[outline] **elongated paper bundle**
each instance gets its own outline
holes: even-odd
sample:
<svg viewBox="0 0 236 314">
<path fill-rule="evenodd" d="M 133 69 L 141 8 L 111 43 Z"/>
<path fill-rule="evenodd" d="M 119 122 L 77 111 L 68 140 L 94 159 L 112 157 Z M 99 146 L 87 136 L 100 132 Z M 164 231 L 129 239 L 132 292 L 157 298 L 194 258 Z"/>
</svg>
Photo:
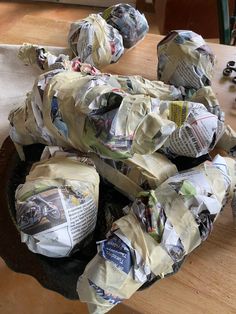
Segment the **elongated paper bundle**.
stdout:
<svg viewBox="0 0 236 314">
<path fill-rule="evenodd" d="M 123 41 L 122 37 L 117 30 L 110 25 L 98 14 L 91 14 L 86 18 L 72 23 L 68 37 L 69 46 L 70 46 L 75 56 L 78 56 L 82 62 L 89 63 L 99 68 L 100 68 L 111 63 L 117 62 L 122 55 L 124 51 Z"/>
<path fill-rule="evenodd" d="M 52 157 L 41 161 L 34 164 L 29 174 L 26 178 L 26 182 L 18 187 L 16 193 L 16 213 L 17 225 L 21 232 L 21 239 L 28 247 L 31 251 L 52 257 L 62 257 L 67 256 L 94 231 L 96 225 L 98 205 L 99 181 L 99 176 L 91 161 L 87 158 L 77 157 L 72 155 L 59 152 Z"/>
<path fill-rule="evenodd" d="M 130 158 L 121 161 L 117 161 L 109 159 L 103 159 L 96 155 L 92 155 L 91 158 L 95 164 L 96 168 L 100 175 L 114 185 L 115 188 L 119 190 L 122 194 L 126 195 L 129 199 L 134 200 L 140 192 L 146 190 L 155 189 L 163 182 L 168 178 L 173 175 L 177 173 L 177 169 L 175 165 L 170 161 L 162 154 L 156 152 L 152 154 L 148 155 L 143 155 L 135 154 Z"/>
<path fill-rule="evenodd" d="M 57 56 L 51 53 L 45 48 L 41 46 L 25 43 L 19 48 L 18 58 L 26 65 L 31 65 L 31 66 L 36 64 L 42 71 L 56 70 L 57 69 L 73 71 L 80 72 L 84 74 L 93 75 L 98 74 L 101 72 L 90 64 L 81 62 L 81 61 L 77 56 L 71 60 L 70 56 L 68 55 L 61 54 Z"/>
<path fill-rule="evenodd" d="M 145 283 L 157 277 L 162 278 L 177 271 L 185 256 L 206 240 L 210 233 L 214 222 L 225 203 L 228 192 L 234 189 L 236 180 L 235 171 L 235 160 L 218 156 L 211 162 L 206 162 L 197 167 L 171 177 L 154 191 L 141 193 L 130 208 L 126 208 L 127 215 L 116 221 L 107 240 L 99 242 L 99 252 L 87 266 L 84 273 L 78 280 L 77 290 L 81 301 L 87 302 L 90 313 L 97 314 L 106 313 L 115 305 L 130 297 L 135 291 Z"/>
<path fill-rule="evenodd" d="M 9 118 L 12 126 L 11 135 L 14 142 L 23 145 L 35 143 L 40 143 L 65 147 L 72 147 L 85 152 L 90 151 L 96 152 L 103 156 L 115 158 L 129 158 L 134 152 L 145 154 L 153 152 L 160 147 L 175 128 L 175 123 L 166 118 L 166 113 L 161 114 L 155 104 L 155 100 L 148 95 L 149 85 L 152 92 L 158 95 L 160 86 L 160 97 L 166 95 L 171 98 L 176 97 L 169 87 L 162 84 L 143 81 L 138 77 L 122 77 L 107 75 L 98 75 L 94 77 L 80 73 L 58 69 L 41 75 L 36 82 L 32 93 L 28 95 L 25 105 L 11 112 Z M 135 89 L 135 95 L 129 94 L 125 91 L 125 83 L 127 91 L 133 85 Z M 146 94 L 141 94 L 139 90 L 146 92 Z"/>
<path fill-rule="evenodd" d="M 95 152 L 102 156 L 114 159 L 129 158 L 135 153 L 142 154 L 150 154 L 164 146 L 166 153 L 195 157 L 205 154 L 212 149 L 222 135 L 224 126 L 220 119 L 220 108 L 210 87 L 203 87 L 196 92 L 186 94 L 184 89 L 165 84 L 159 81 L 150 81 L 138 76 L 124 76 L 103 74 L 90 65 L 81 63 L 78 59 L 68 60 L 65 55 L 57 58 L 41 48 L 36 46 L 24 45 L 20 51 L 20 58 L 27 64 L 37 63 L 42 69 L 54 69 L 43 74 L 36 80 L 33 90 L 28 95 L 24 106 L 12 111 L 9 117 L 12 126 L 11 137 L 16 144 L 25 145 L 39 142 L 48 145 L 56 145 L 64 147 L 71 147 L 84 152 Z M 202 102 L 193 104 L 192 100 Z M 185 103 L 181 100 L 185 98 Z"/>
<path fill-rule="evenodd" d="M 149 29 L 147 21 L 144 15 L 134 8 L 128 4 L 121 3 L 110 7 L 105 10 L 102 14 L 102 16 L 107 22 L 109 24 L 116 28 L 122 36 L 125 49 L 126 48 L 130 48 L 133 46 L 145 36 Z"/>
</svg>

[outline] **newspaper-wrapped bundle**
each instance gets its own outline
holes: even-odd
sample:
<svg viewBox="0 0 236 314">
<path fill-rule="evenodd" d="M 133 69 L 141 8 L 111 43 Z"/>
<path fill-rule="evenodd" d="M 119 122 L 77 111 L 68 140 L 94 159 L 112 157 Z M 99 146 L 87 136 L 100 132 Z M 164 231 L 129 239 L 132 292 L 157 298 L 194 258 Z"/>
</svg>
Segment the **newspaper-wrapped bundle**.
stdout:
<svg viewBox="0 0 236 314">
<path fill-rule="evenodd" d="M 52 54 L 43 47 L 41 47 L 37 45 L 33 45 L 28 43 L 24 43 L 20 48 L 18 54 L 18 58 L 26 65 L 33 65 L 35 64 L 42 70 L 48 71 L 57 68 L 68 69 L 68 68 L 70 64 L 69 56 L 67 55 L 61 54 L 58 56 L 56 56 Z"/>
<path fill-rule="evenodd" d="M 26 178 L 26 182 L 18 187 L 16 191 L 16 215 L 17 225 L 21 232 L 21 239 L 28 247 L 32 252 L 52 257 L 62 257 L 70 255 L 72 251 L 82 247 L 83 243 L 91 235 L 95 228 L 97 217 L 99 185 L 99 176 L 91 160 L 58 151 L 51 158 L 42 160 L 34 164 L 31 169 L 29 174 Z"/>
<path fill-rule="evenodd" d="M 117 30 L 110 25 L 98 14 L 91 14 L 86 18 L 72 23 L 68 36 L 68 41 L 71 48 L 75 56 L 78 56 L 82 62 L 87 63 L 100 68 L 111 63 L 117 62 L 122 55 L 124 51 L 123 41 L 122 37 Z"/>
<path fill-rule="evenodd" d="M 76 57 L 71 60 L 69 55 L 59 54 L 61 55 L 57 56 L 49 52 L 46 48 L 36 45 L 25 43 L 19 48 L 18 58 L 26 65 L 37 65 L 40 69 L 44 71 L 48 71 L 58 69 L 74 71 L 79 72 L 90 75 L 95 75 L 100 73 L 100 71 L 90 64 L 86 63 L 82 63 L 80 59 Z"/>
<path fill-rule="evenodd" d="M 137 76 L 123 76 L 102 74 L 89 67 L 83 67 L 81 65 L 73 71 L 67 70 L 59 67 L 40 76 L 36 81 L 32 92 L 28 94 L 24 105 L 10 113 L 9 118 L 12 127 L 10 133 L 12 140 L 18 145 L 28 145 L 34 143 L 39 143 L 77 149 L 84 152 L 95 152 L 102 156 L 114 159 L 129 158 L 135 153 L 142 154 L 150 154 L 162 147 L 165 142 L 184 118 L 188 119 L 196 108 L 192 105 L 184 106 L 180 118 L 171 113 L 173 108 L 178 107 L 173 100 L 183 99 L 185 91 L 181 88 L 177 88 L 157 81 L 149 81 Z M 197 155 L 203 154 L 207 149 L 211 149 L 221 135 L 222 123 L 206 109 L 203 105 L 199 104 L 200 111 L 209 117 L 208 121 L 216 121 L 207 128 L 207 134 L 204 134 L 203 140 L 207 139 L 202 152 L 197 149 Z M 181 131 L 176 134 L 180 137 L 183 154 L 189 150 L 183 146 L 190 145 L 181 138 Z M 193 145 L 198 145 L 197 133 L 192 132 L 191 136 Z M 202 92 L 201 98 L 209 99 L 207 93 Z M 188 124 L 184 127 L 188 130 Z M 172 151 L 176 153 L 171 147 L 171 139 L 170 144 Z"/>
<path fill-rule="evenodd" d="M 172 84 L 179 87 L 180 86 L 187 88 L 199 89 L 203 86 L 211 85 L 211 82 L 213 74 L 213 69 L 215 61 L 215 57 L 210 48 L 205 42 L 201 36 L 191 31 L 185 30 L 175 30 L 177 31 L 172 31 L 157 45 L 158 59 L 158 70 L 157 75 L 158 79 L 168 84 Z"/>
<path fill-rule="evenodd" d="M 168 140 L 164 143 L 163 150 L 167 155 L 172 155 L 192 157 L 199 157 L 206 154 L 213 149 L 217 142 L 223 134 L 224 130 L 224 123 L 218 119 L 216 115 L 210 113 L 201 103 L 177 101 L 175 102 L 170 102 L 169 107 L 169 118 L 176 123 L 178 127 L 175 130 L 168 138 Z"/>
<path fill-rule="evenodd" d="M 105 10 L 102 14 L 102 16 L 107 22 L 109 24 L 116 28 L 122 36 L 125 49 L 126 48 L 130 48 L 133 46 L 145 36 L 149 29 L 148 23 L 144 15 L 134 8 L 128 4 L 122 4 L 122 3 L 110 7 Z"/>
<path fill-rule="evenodd" d="M 119 191 L 124 195 L 126 195 L 129 199 L 134 200 L 141 191 L 155 189 L 163 182 L 168 178 L 173 175 L 177 173 L 177 169 L 175 165 L 170 161 L 162 154 L 156 152 L 149 155 L 143 155 L 135 154 L 130 158 L 121 161 L 117 161 L 109 159 L 103 159 L 96 155 L 92 155 L 90 156 L 94 163 L 99 174 L 108 181 Z"/>
<path fill-rule="evenodd" d="M 211 162 L 206 162 L 197 167 L 171 177 L 154 191 L 142 193 L 135 201 L 130 208 L 126 208 L 127 214 L 115 222 L 108 238 L 98 244 L 99 252 L 87 266 L 83 274 L 78 281 L 77 290 L 81 301 L 88 302 L 89 312 L 95 314 L 105 313 L 117 304 L 128 298 L 140 287 L 148 281 L 156 277 L 161 278 L 174 273 L 178 269 L 185 256 L 206 240 L 210 233 L 214 222 L 225 203 L 227 194 L 235 187 L 235 160 L 218 156 Z"/>
<path fill-rule="evenodd" d="M 25 43 L 20 47 L 18 56 L 25 65 L 32 65 L 36 64 L 43 72 L 47 71 L 59 69 L 67 71 L 73 71 L 80 72 L 85 75 L 97 75 L 102 73 L 100 71 L 90 64 L 81 62 L 77 56 L 70 61 L 70 56 L 61 54 L 57 56 L 51 53 L 45 48 L 41 46 Z M 172 85 L 167 85 L 160 81 L 150 81 L 140 76 L 130 76 L 112 75 L 118 81 L 115 86 L 121 88 L 126 92 L 133 95 L 138 94 L 144 94 L 152 97 L 156 97 L 163 100 L 165 99 L 172 100 L 182 99 L 187 97 L 184 88 L 177 88 Z M 195 93 L 192 94 L 188 97 L 195 97 L 209 107 L 212 106 L 216 106 L 217 102 L 212 90 L 210 91 L 204 88 L 199 91 L 199 95 Z M 53 73 L 47 77 L 47 81 L 54 76 L 55 72 L 51 72 Z M 110 74 L 103 74 L 106 76 Z"/>
<path fill-rule="evenodd" d="M 225 120 L 221 111 L 219 103 L 215 95 L 210 86 L 205 86 L 197 90 L 185 90 L 182 86 L 180 89 L 176 88 L 172 85 L 168 85 L 164 84 L 160 81 L 151 82 L 135 75 L 131 81 L 127 76 L 118 76 L 119 82 L 124 90 L 132 94 L 141 93 L 154 97 L 158 97 L 165 100 L 168 96 L 168 91 L 172 99 L 183 99 L 204 104 L 208 111 L 218 116 L 221 120 Z M 77 56 L 71 60 L 69 55 L 60 54 L 59 56 L 54 55 L 45 48 L 37 45 L 27 44 L 25 42 L 19 51 L 18 56 L 26 66 L 36 64 L 41 70 L 46 71 L 60 69 L 80 72 L 84 74 L 96 75 L 101 73 L 100 71 L 90 64 L 81 62 Z"/>
<path fill-rule="evenodd" d="M 165 93 L 171 98 L 176 98 L 176 91 L 161 83 L 144 82 L 138 77 L 126 77 L 126 84 L 123 76 L 120 83 L 119 76 L 103 75 L 92 76 L 81 73 L 57 69 L 41 75 L 35 84 L 32 93 L 28 94 L 25 105 L 11 112 L 9 118 L 12 126 L 10 134 L 14 142 L 23 145 L 38 143 L 60 146 L 65 148 L 72 147 L 84 152 L 92 151 L 113 159 L 128 158 L 134 153 L 148 154 L 153 152 L 162 146 L 167 137 L 175 129 L 175 123 L 166 118 L 166 112 L 160 113 L 154 99 L 144 94 L 139 94 L 139 90 L 151 89 L 157 95 L 159 85 L 161 98 Z M 129 94 L 123 90 L 125 83 L 127 91 L 132 85 L 136 90 L 134 95 Z"/>
<path fill-rule="evenodd" d="M 224 114 L 221 110 L 219 103 L 215 95 L 210 86 L 205 86 L 197 90 L 186 90 L 182 87 L 178 89 L 171 85 L 165 85 L 160 81 L 153 84 L 149 81 L 137 76 L 133 77 L 135 79 L 129 80 L 128 76 L 118 76 L 119 82 L 123 90 L 132 94 L 140 93 L 165 100 L 171 96 L 171 99 L 183 99 L 195 102 L 201 103 L 206 107 L 208 111 L 216 115 L 222 121 L 224 121 Z M 20 48 L 18 56 L 25 65 L 30 65 L 37 64 L 40 69 L 46 71 L 57 69 L 61 69 L 80 72 L 85 74 L 92 75 L 100 74 L 101 72 L 93 66 L 86 63 L 82 63 L 78 57 L 74 57 L 71 61 L 68 55 L 61 54 L 58 56 L 53 55 L 43 47 L 37 45 L 25 44 Z M 167 94 L 169 88 L 169 95 Z"/>
</svg>

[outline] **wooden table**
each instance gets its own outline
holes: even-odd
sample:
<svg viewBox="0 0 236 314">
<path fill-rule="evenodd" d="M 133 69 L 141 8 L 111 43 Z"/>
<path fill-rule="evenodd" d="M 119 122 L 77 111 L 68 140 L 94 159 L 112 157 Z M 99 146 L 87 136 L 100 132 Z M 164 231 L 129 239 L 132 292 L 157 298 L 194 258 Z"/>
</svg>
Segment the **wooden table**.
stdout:
<svg viewBox="0 0 236 314">
<path fill-rule="evenodd" d="M 202 313 L 213 314 L 222 314 L 236 313 L 236 232 L 233 228 L 231 209 L 227 206 L 216 222 L 212 235 L 202 246 L 198 248 L 188 257 L 181 270 L 175 275 L 160 281 L 145 291 L 136 293 L 133 297 L 115 308 L 111 313 L 129 314 L 133 313 L 148 314 L 198 314 Z M 157 58 L 156 53 L 156 46 L 162 37 L 150 34 L 137 46 L 126 53 L 118 63 L 104 68 L 104 71 L 121 74 L 138 74 L 152 80 L 156 79 Z M 48 44 L 66 46 L 66 35 L 69 27 L 68 22 L 48 20 L 47 27 L 38 27 L 46 21 L 29 17 L 25 25 L 21 23 L 21 31 L 17 30 L 17 25 L 1 36 L 1 41 L 5 43 L 20 43 L 30 41 L 33 32 L 35 44 Z M 234 102 L 236 87 L 227 79 L 222 78 L 222 71 L 228 60 L 236 60 L 236 48 L 217 44 L 210 44 L 218 60 L 215 70 L 213 88 L 226 114 L 226 120 L 234 127 L 236 118 L 230 116 L 229 112 Z M 78 313 L 86 313 L 85 306 L 77 302 Z"/>
</svg>

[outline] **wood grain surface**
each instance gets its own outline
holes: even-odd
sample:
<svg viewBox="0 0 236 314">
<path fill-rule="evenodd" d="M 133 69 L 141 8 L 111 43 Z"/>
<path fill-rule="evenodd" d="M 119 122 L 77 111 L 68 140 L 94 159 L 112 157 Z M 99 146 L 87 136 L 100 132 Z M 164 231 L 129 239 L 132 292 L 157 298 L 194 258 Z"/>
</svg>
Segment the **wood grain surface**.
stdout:
<svg viewBox="0 0 236 314">
<path fill-rule="evenodd" d="M 125 314 L 204 314 L 231 314 L 236 313 L 236 231 L 233 227 L 231 208 L 227 206 L 214 225 L 214 229 L 208 240 L 193 252 L 187 259 L 180 271 L 175 275 L 160 281 L 145 291 L 136 293 L 127 301 L 113 309 L 110 313 Z M 10 23 L 5 17 L 5 30 L 1 33 L 0 42 L 5 43 L 14 43 L 31 42 L 51 45 L 66 46 L 66 38 L 69 25 L 67 20 L 61 18 L 63 14 L 59 12 L 57 21 L 49 17 L 46 10 L 42 17 L 37 14 L 26 15 L 21 19 L 16 19 L 16 23 Z M 124 55 L 119 62 L 102 69 L 107 72 L 122 74 L 141 75 L 149 79 L 155 80 L 157 63 L 156 46 L 162 37 L 157 35 L 149 34 L 143 41 Z M 236 60 L 236 48 L 214 44 L 210 44 L 217 58 L 217 62 L 213 84 L 213 88 L 223 109 L 226 113 L 226 120 L 235 128 L 235 117 L 229 114 L 234 102 L 236 88 L 229 78 L 222 78 L 222 72 L 228 60 Z M 85 306 L 77 302 L 70 302 L 67 308 L 58 313 L 87 313 Z M 31 311 L 25 304 L 24 314 L 56 313 L 52 311 L 42 311 L 42 307 L 37 307 L 37 300 L 33 300 L 35 309 Z M 0 313 L 13 313 L 9 311 L 2 311 L 0 306 Z M 11 308 L 11 304 L 6 302 L 5 307 Z M 0 291 L 0 301 L 5 297 Z M 25 276 L 23 280 L 32 280 Z M 34 287 L 38 289 L 37 282 Z"/>
</svg>

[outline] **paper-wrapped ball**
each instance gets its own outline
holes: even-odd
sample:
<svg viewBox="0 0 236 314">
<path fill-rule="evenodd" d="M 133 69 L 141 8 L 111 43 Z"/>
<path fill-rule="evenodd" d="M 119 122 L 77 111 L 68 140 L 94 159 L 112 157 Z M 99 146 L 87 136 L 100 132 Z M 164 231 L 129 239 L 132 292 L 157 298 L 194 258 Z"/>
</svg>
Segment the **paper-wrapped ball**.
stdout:
<svg viewBox="0 0 236 314">
<path fill-rule="evenodd" d="M 25 243 L 32 252 L 41 254 L 50 257 L 64 257 L 69 255 L 86 241 L 88 241 L 96 226 L 98 206 L 99 188 L 99 176 L 89 159 L 63 155 L 59 155 L 33 164 L 24 184 L 18 186 L 15 196 L 16 202 L 16 222 L 21 234 L 21 241 Z"/>
<path fill-rule="evenodd" d="M 211 84 L 213 73 L 213 69 L 215 61 L 215 57 L 209 47 L 201 36 L 191 31 L 186 30 L 171 31 L 157 46 L 158 62 L 157 79 L 169 84 L 174 85 L 178 87 L 182 86 L 188 88 L 198 89 L 204 86 L 212 85 Z"/>
<path fill-rule="evenodd" d="M 123 41 L 122 37 L 117 30 L 110 25 L 98 14 L 91 14 L 86 18 L 72 23 L 69 33 L 68 38 L 69 45 L 72 50 L 74 54 L 80 58 L 81 62 L 88 63 L 98 68 L 117 62 L 119 58 L 120 58 L 124 51 Z"/>
<path fill-rule="evenodd" d="M 144 15 L 137 10 L 131 6 L 127 4 L 119 4 L 112 6 L 107 9 L 103 12 L 102 16 L 107 22 L 107 23 L 111 25 L 119 31 L 123 38 L 124 47 L 129 48 L 133 46 L 145 36 L 149 29 L 147 21 Z"/>
</svg>

